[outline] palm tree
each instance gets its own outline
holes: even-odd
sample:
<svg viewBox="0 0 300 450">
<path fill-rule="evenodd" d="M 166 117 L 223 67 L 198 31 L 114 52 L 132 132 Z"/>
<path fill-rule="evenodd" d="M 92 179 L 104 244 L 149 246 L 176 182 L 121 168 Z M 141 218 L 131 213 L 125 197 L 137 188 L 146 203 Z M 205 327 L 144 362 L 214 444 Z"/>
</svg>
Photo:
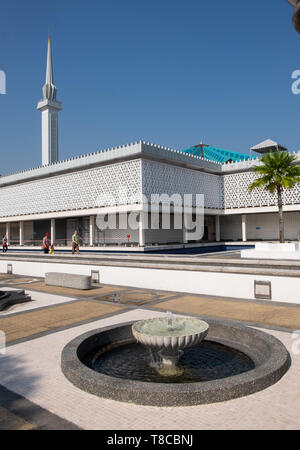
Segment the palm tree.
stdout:
<svg viewBox="0 0 300 450">
<path fill-rule="evenodd" d="M 256 174 L 261 176 L 253 182 L 249 187 L 250 192 L 256 188 L 263 188 L 272 194 L 277 193 L 277 201 L 279 213 L 279 225 L 280 243 L 284 243 L 284 225 L 283 210 L 282 195 L 284 190 L 293 188 L 296 183 L 300 183 L 300 166 L 295 165 L 293 164 L 297 157 L 286 151 L 274 151 L 263 155 L 260 160 L 264 164 L 254 167 L 253 169 Z"/>
</svg>

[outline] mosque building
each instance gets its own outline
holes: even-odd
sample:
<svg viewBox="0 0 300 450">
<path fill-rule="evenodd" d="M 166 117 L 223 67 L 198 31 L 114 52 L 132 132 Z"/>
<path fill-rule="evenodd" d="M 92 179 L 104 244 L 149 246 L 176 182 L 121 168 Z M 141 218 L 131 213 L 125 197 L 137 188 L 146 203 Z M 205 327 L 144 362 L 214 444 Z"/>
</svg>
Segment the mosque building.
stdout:
<svg viewBox="0 0 300 450">
<path fill-rule="evenodd" d="M 46 231 L 50 233 L 52 242 L 61 249 L 70 245 L 74 229 L 78 229 L 82 246 L 94 249 L 147 251 L 157 249 L 205 246 L 223 243 L 247 243 L 260 240 L 275 240 L 279 238 L 276 196 L 262 190 L 255 190 L 250 193 L 248 187 L 256 178 L 252 168 L 259 163 L 259 155 L 232 152 L 201 143 L 183 150 L 177 150 L 141 141 L 65 160 L 59 160 L 58 135 L 59 112 L 63 105 L 57 100 L 53 74 L 51 42 L 49 37 L 48 46 L 46 77 L 42 98 L 37 107 L 42 117 L 42 166 L 0 177 L 0 233 L 7 234 L 9 245 L 28 247 L 39 246 Z M 170 206 L 170 227 L 164 227 L 162 216 L 164 197 L 203 194 L 204 229 L 201 238 L 190 236 L 183 221 L 181 227 L 175 226 L 175 204 Z M 300 226 L 300 184 L 284 192 L 285 237 L 289 240 L 296 240 Z M 277 143 L 269 139 L 251 149 L 251 153 L 261 154 L 276 148 L 285 149 Z M 156 226 L 150 226 L 149 201 L 155 196 Z M 130 214 L 135 216 L 136 226 L 126 226 Z M 115 226 L 105 227 L 99 217 L 111 222 Z M 190 206 L 194 215 L 197 209 L 194 199 Z M 300 151 L 295 162 L 300 165 Z"/>
</svg>

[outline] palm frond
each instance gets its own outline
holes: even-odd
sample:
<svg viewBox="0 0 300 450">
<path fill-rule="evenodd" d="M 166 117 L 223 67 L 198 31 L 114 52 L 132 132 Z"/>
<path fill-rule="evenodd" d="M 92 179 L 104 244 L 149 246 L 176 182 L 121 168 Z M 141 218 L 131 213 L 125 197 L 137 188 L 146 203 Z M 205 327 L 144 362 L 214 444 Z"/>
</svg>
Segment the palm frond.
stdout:
<svg viewBox="0 0 300 450">
<path fill-rule="evenodd" d="M 249 186 L 249 192 L 256 188 L 262 188 L 272 193 L 276 190 L 291 189 L 296 183 L 300 183 L 300 166 L 294 164 L 295 160 L 297 159 L 295 155 L 291 155 L 288 151 L 275 151 L 263 155 L 260 161 L 262 164 L 254 167 L 253 170 L 257 175 L 262 175 Z"/>
</svg>

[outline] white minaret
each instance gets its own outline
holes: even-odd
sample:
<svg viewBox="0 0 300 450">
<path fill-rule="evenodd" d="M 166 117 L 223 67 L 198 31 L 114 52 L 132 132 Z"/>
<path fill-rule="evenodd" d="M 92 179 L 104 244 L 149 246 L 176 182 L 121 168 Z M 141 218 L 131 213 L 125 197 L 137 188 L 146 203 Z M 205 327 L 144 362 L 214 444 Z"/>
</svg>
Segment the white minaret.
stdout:
<svg viewBox="0 0 300 450">
<path fill-rule="evenodd" d="M 58 113 L 62 108 L 61 103 L 56 100 L 56 87 L 53 83 L 52 57 L 50 36 L 49 34 L 48 43 L 47 63 L 46 74 L 46 81 L 43 87 L 43 99 L 38 103 L 37 108 L 42 114 L 42 165 L 47 165 L 58 161 Z"/>
</svg>

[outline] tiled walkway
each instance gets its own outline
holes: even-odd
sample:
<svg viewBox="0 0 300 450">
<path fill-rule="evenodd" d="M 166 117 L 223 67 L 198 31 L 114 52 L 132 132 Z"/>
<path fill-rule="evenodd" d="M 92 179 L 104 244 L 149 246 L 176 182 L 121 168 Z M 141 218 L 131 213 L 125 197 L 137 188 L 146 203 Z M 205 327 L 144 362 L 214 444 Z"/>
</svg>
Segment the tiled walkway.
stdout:
<svg viewBox="0 0 300 450">
<path fill-rule="evenodd" d="M 46 287 L 38 280 L 30 285 L 30 293 L 35 301 L 0 314 L 0 329 L 5 331 L 8 344 L 5 355 L 0 355 L 0 429 L 30 429 L 43 428 L 48 423 L 48 427 L 54 429 L 77 427 L 87 429 L 147 429 L 151 430 L 158 429 L 300 429 L 300 355 L 292 353 L 292 347 L 295 343 L 295 337 L 290 331 L 300 328 L 300 307 L 294 306 L 204 297 L 138 289 L 129 289 L 110 286 L 96 287 L 92 295 L 85 295 L 80 291 Z M 292 365 L 287 374 L 276 384 L 262 391 L 249 396 L 221 403 L 189 407 L 163 408 L 133 405 L 100 398 L 82 391 L 72 385 L 63 375 L 60 368 L 61 351 L 70 340 L 87 331 L 118 323 L 159 316 L 168 310 L 181 314 L 218 317 L 254 323 L 280 339 L 291 353 Z M 5 400 L 4 387 L 18 396 L 23 408 L 12 408 L 19 402 Z M 14 280 L 9 284 L 19 289 L 24 280 Z M 120 293 L 120 304 L 114 303 L 114 293 Z"/>
<path fill-rule="evenodd" d="M 62 327 L 70 326 L 74 326 L 79 323 L 108 314 L 116 313 L 124 308 L 121 306 L 85 301 L 81 301 L 65 303 L 60 305 L 27 312 L 22 314 L 11 315 L 0 319 L 0 329 L 5 332 L 7 343 L 52 330 L 53 331 Z"/>
<path fill-rule="evenodd" d="M 100 398 L 82 391 L 74 386 L 65 378 L 60 369 L 61 351 L 67 342 L 86 331 L 106 326 L 110 324 L 157 316 L 162 313 L 143 310 L 134 310 L 122 314 L 32 340 L 9 347 L 6 356 L 0 357 L 0 365 L 2 384 L 9 389 L 25 397 L 45 409 L 85 429 L 199 429 L 299 429 L 300 406 L 299 401 L 300 391 L 299 387 L 300 357 L 295 355 L 289 371 L 278 383 L 262 391 L 249 396 L 221 403 L 189 407 L 163 408 L 133 405 Z M 281 340 L 290 351 L 293 340 L 289 333 L 266 330 Z"/>
<path fill-rule="evenodd" d="M 26 430 L 35 429 L 35 427 L 32 423 L 28 422 L 20 417 L 20 416 L 14 414 L 7 409 L 0 406 L 0 430 Z"/>
<path fill-rule="evenodd" d="M 250 322 L 263 325 L 276 327 L 287 328 L 292 330 L 296 330 L 300 329 L 300 306 L 291 306 L 259 302 L 214 299 L 212 298 L 189 295 L 185 295 L 156 304 L 153 308 L 173 311 L 179 313 L 203 316 L 208 316 L 220 318 L 236 320 L 249 323 Z"/>
</svg>

